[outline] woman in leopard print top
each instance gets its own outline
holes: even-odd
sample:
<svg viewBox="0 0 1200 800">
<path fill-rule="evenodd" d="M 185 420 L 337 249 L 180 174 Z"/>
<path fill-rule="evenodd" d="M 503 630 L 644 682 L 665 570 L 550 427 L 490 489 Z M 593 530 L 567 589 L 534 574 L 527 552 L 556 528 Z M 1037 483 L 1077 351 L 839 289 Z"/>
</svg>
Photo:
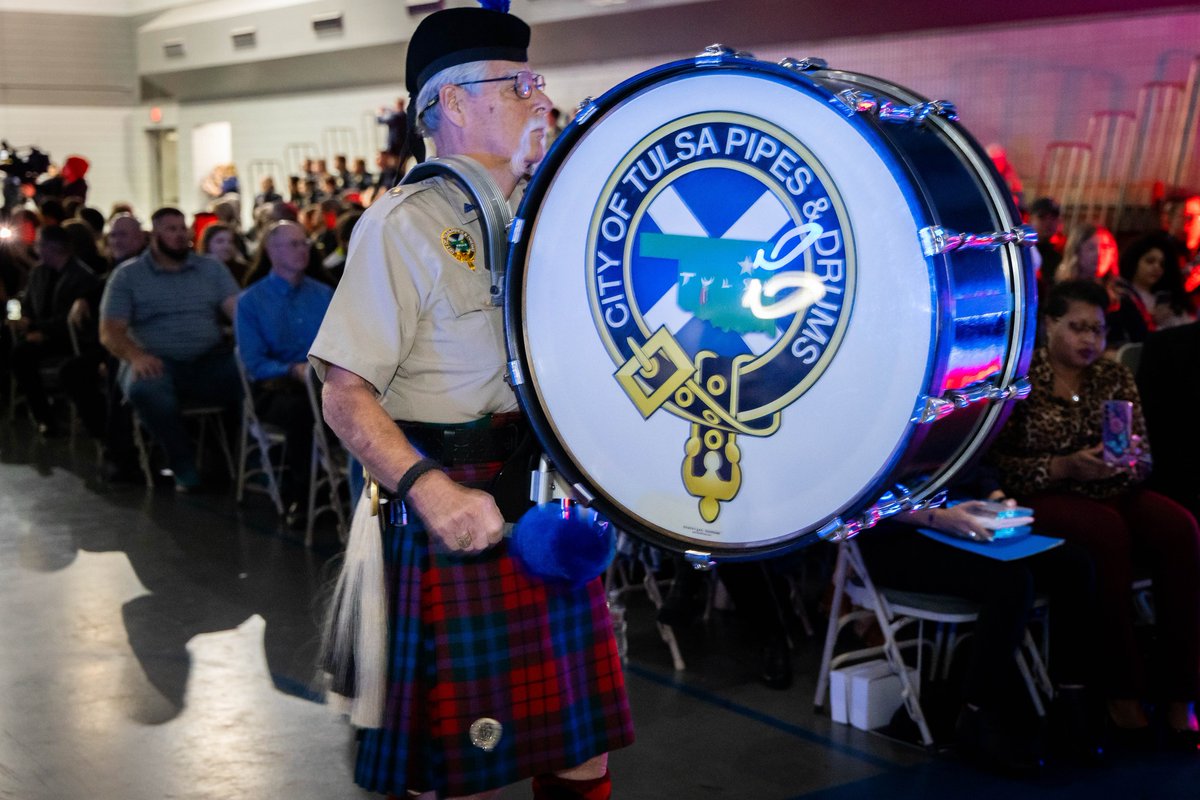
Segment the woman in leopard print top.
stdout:
<svg viewBox="0 0 1200 800">
<path fill-rule="evenodd" d="M 1152 685 L 1160 687 L 1170 742 L 1195 750 L 1200 741 L 1188 727 L 1188 703 L 1200 695 L 1200 535 L 1195 518 L 1176 502 L 1140 486 L 1148 470 L 1141 460 L 1131 467 L 1110 466 L 1101 455 L 1103 402 L 1117 398 L 1133 402 L 1133 433 L 1145 440 L 1145 428 L 1133 375 L 1121 364 L 1104 359 L 1106 290 L 1089 281 L 1069 281 L 1056 285 L 1044 307 L 1046 346 L 1036 353 L 1029 373 L 1033 389 L 1028 399 L 1018 404 L 989 455 L 1007 493 L 1034 509 L 1039 532 L 1080 544 L 1090 552 L 1096 568 L 1099 619 L 1110 714 L 1118 727 L 1148 731 L 1148 721 L 1139 701 L 1147 697 L 1148 684 L 1133 628 L 1131 594 L 1134 559 L 1153 576 L 1161 671 Z"/>
</svg>

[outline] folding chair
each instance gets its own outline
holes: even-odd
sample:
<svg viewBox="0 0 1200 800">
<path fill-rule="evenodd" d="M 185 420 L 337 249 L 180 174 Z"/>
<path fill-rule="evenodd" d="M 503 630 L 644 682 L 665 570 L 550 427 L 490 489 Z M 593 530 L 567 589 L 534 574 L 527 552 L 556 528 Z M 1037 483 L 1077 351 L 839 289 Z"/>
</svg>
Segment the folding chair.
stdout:
<svg viewBox="0 0 1200 800">
<path fill-rule="evenodd" d="M 901 693 L 907 712 L 919 731 L 924 746 L 931 746 L 934 741 L 919 699 L 920 685 L 911 680 L 903 658 L 903 648 L 917 647 L 917 681 L 923 674 L 924 648 L 929 647 L 931 655 L 929 673 L 931 677 L 947 676 L 954 653 L 962 641 L 956 626 L 977 621 L 979 606 L 968 600 L 951 596 L 900 591 L 878 587 L 871 578 L 857 544 L 848 540 L 838 543 L 838 555 L 833 579 L 834 593 L 814 702 L 817 708 L 824 706 L 831 671 L 842 664 L 883 655 L 901 684 Z M 1015 661 L 1037 714 L 1044 717 L 1046 712 L 1041 694 L 1053 697 L 1053 689 L 1044 660 L 1027 629 L 1022 645 L 1015 654 Z M 877 621 L 885 642 L 881 645 L 834 655 L 837 638 L 842 629 L 853 621 L 872 617 Z M 914 622 L 918 626 L 916 639 L 900 640 L 896 634 Z M 862 610 L 839 614 L 844 596 Z M 935 638 L 931 641 L 925 637 L 924 627 L 927 622 L 935 625 Z"/>
<path fill-rule="evenodd" d="M 347 514 L 342 504 L 342 486 L 347 483 L 346 470 L 347 458 L 339 443 L 329 436 L 323 421 L 318 395 L 317 377 L 311 366 L 307 369 L 305 384 L 314 420 L 310 464 L 308 502 L 305 543 L 307 548 L 312 546 L 316 516 L 331 511 L 336 517 L 339 539 L 344 544 L 348 535 Z M 317 493 L 323 489 L 327 490 L 328 498 L 324 505 L 316 505 Z"/>
<path fill-rule="evenodd" d="M 282 429 L 277 426 L 262 422 L 257 416 L 250 385 L 240 353 L 235 350 L 235 358 L 243 392 L 242 415 L 242 430 L 239 438 L 236 501 L 241 504 L 246 490 L 267 493 L 281 517 L 285 512 L 281 491 L 282 474 L 286 461 L 287 438 Z M 252 458 L 257 460 L 258 466 L 249 468 L 248 463 Z M 264 479 L 264 485 L 250 480 L 260 476 Z M 278 461 L 272 459 L 272 451 L 278 449 Z"/>
<path fill-rule="evenodd" d="M 217 439 L 218 447 L 224 457 L 229 477 L 235 481 L 238 473 L 230 447 L 224 420 L 225 407 L 217 405 L 213 406 L 182 406 L 179 412 L 185 423 L 191 421 L 196 429 L 196 470 L 202 470 L 205 448 L 206 434 L 209 429 L 209 422 L 213 422 L 213 432 Z M 135 447 L 138 453 L 139 465 L 145 478 L 147 487 L 152 489 L 154 485 L 154 477 L 151 464 L 151 456 L 146 434 L 148 433 L 135 410 L 133 414 L 132 430 Z"/>
<path fill-rule="evenodd" d="M 51 356 L 43 361 L 38 370 L 44 390 L 53 402 L 53 395 L 61 395 L 62 391 L 59 375 L 61 368 L 73 357 L 77 357 L 81 352 L 75 325 L 67 324 L 73 355 Z M 8 422 L 15 422 L 16 409 L 18 405 L 24 405 L 31 421 L 33 421 L 33 414 L 24 395 L 18 389 L 15 377 L 10 375 L 9 385 Z M 68 402 L 69 416 L 69 448 L 74 449 L 76 427 L 78 423 L 78 415 L 73 403 Z M 17 345 L 14 340 L 11 346 Z"/>
<path fill-rule="evenodd" d="M 663 596 L 655 566 L 655 551 L 647 545 L 632 542 L 625 533 L 619 533 L 617 554 L 607 571 L 605 584 L 610 603 L 624 604 L 623 596 L 634 591 L 645 590 L 656 611 L 663 605 Z M 682 672 L 686 666 L 671 626 L 655 621 L 658 633 L 670 652 L 674 669 Z M 639 563 L 644 573 L 640 586 L 634 580 L 634 570 Z"/>
<path fill-rule="evenodd" d="M 1118 361 L 1125 366 L 1136 376 L 1139 370 L 1144 343 L 1137 342 L 1135 343 L 1128 343 L 1118 348 L 1116 355 Z"/>
</svg>

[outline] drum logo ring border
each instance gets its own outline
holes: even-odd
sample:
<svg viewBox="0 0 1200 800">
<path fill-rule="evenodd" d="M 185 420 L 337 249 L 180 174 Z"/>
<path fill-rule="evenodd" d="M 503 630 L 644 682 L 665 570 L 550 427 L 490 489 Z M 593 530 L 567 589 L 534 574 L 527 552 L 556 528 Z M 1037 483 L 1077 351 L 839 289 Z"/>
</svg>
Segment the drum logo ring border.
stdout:
<svg viewBox="0 0 1200 800">
<path fill-rule="evenodd" d="M 699 513 L 708 524 L 717 520 L 721 503 L 734 499 L 741 485 L 739 434 L 766 437 L 779 430 L 782 411 L 812 387 L 829 366 L 844 337 L 852 314 L 857 273 L 854 239 L 845 205 L 826 168 L 798 139 L 767 120 L 740 112 L 700 112 L 671 120 L 643 138 L 620 160 L 608 179 L 592 214 L 587 241 L 587 290 L 595 327 L 618 368 L 613 375 L 645 419 L 661 408 L 692 423 L 681 471 L 686 491 L 700 499 Z M 773 324 L 776 339 L 759 352 L 726 356 L 704 349 L 689 355 L 665 324 L 652 332 L 635 296 L 635 241 L 644 242 L 640 229 L 653 203 L 679 179 L 706 169 L 720 169 L 750 177 L 767 188 L 757 202 L 772 196 L 786 217 L 758 251 L 753 262 L 745 255 L 736 274 L 712 265 L 721 259 L 703 256 L 715 238 L 729 248 L 756 244 L 712 236 L 693 216 L 692 220 L 708 237 L 651 234 L 660 247 L 699 250 L 701 269 L 714 269 L 709 275 L 685 271 L 681 259 L 676 290 L 686 296 L 690 308 L 676 295 L 680 310 L 707 312 L 710 324 L 729 332 L 739 325 L 767 327 L 772 305 L 796 301 L 788 322 L 782 334 Z M 803 375 L 757 405 L 743 409 L 742 379 L 750 376 L 759 389 L 787 367 L 771 369 L 777 361 L 794 363 L 805 356 Z M 600 239 L 620 245 L 620 280 L 605 282 L 600 273 L 616 265 L 611 255 L 600 252 Z M 692 131 L 690 156 L 672 159 L 663 148 L 673 134 L 677 157 L 683 132 Z M 794 278 L 783 287 L 794 290 L 768 305 L 761 298 L 777 296 L 760 279 Z M 616 188 L 631 181 L 642 192 L 633 211 L 628 211 Z M 705 308 L 708 287 L 720 277 L 719 290 L 728 289 L 711 311 Z M 646 156 L 658 171 L 643 184 L 633 171 Z M 620 299 L 628 318 L 620 325 L 610 325 L 608 314 Z M 631 317 L 637 331 L 620 342 L 609 327 L 625 327 Z M 750 139 L 740 162 L 733 141 L 734 131 Z M 787 252 L 784 241 L 804 235 L 802 242 Z M 817 289 L 806 302 L 797 299 L 816 281 Z M 714 127 L 723 125 L 724 147 L 719 146 Z M 784 270 L 797 257 L 804 259 L 800 269 Z M 756 308 L 747 300 L 751 288 L 758 292 Z M 617 295 L 602 298 L 615 285 L 623 290 Z M 619 235 L 610 237 L 608 223 L 615 222 Z M 699 157 L 699 149 L 712 150 L 712 158 Z M 767 166 L 757 163 L 765 153 Z"/>
</svg>

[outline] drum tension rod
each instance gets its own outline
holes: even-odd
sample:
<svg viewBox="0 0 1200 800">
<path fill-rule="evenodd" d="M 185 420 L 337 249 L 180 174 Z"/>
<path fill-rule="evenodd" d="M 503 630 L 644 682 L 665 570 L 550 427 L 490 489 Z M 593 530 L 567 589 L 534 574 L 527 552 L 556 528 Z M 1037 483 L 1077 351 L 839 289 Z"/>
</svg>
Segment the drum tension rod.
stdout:
<svg viewBox="0 0 1200 800">
<path fill-rule="evenodd" d="M 994 250 L 1005 244 L 1015 244 L 1025 247 L 1031 247 L 1037 244 L 1037 232 L 1029 225 L 1020 225 L 1004 231 L 972 234 L 955 232 L 935 225 L 919 229 L 918 234 L 923 252 L 926 257 L 931 257 L 962 249 L 975 250 Z"/>
<path fill-rule="evenodd" d="M 746 59 L 751 59 L 755 57 L 752 53 L 735 49 L 720 43 L 715 43 L 708 46 L 695 57 L 696 65 L 709 65 L 716 64 L 731 58 Z"/>
<path fill-rule="evenodd" d="M 897 105 L 887 100 L 881 100 L 869 93 L 853 89 L 846 89 L 835 95 L 849 111 L 874 117 L 879 122 L 924 124 L 930 116 L 941 117 L 950 121 L 958 121 L 955 103 L 945 100 L 939 100 L 919 103 L 908 106 Z"/>
<path fill-rule="evenodd" d="M 803 72 L 828 69 L 828 64 L 824 59 L 817 57 L 805 57 L 800 59 L 796 59 L 791 57 L 785 57 L 778 64 L 787 69 L 798 72 Z"/>
</svg>

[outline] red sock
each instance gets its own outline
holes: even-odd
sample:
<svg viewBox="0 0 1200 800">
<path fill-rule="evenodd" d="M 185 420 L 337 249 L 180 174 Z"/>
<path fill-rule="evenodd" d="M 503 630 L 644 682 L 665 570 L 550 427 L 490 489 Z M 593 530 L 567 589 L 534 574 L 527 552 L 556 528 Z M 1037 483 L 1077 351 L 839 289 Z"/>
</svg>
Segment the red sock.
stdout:
<svg viewBox="0 0 1200 800">
<path fill-rule="evenodd" d="M 599 778 L 586 780 L 574 780 L 563 778 L 553 774 L 535 776 L 532 782 L 533 796 L 534 800 L 609 800 L 611 796 L 611 784 L 610 773 L 606 770 L 605 774 Z"/>
</svg>

